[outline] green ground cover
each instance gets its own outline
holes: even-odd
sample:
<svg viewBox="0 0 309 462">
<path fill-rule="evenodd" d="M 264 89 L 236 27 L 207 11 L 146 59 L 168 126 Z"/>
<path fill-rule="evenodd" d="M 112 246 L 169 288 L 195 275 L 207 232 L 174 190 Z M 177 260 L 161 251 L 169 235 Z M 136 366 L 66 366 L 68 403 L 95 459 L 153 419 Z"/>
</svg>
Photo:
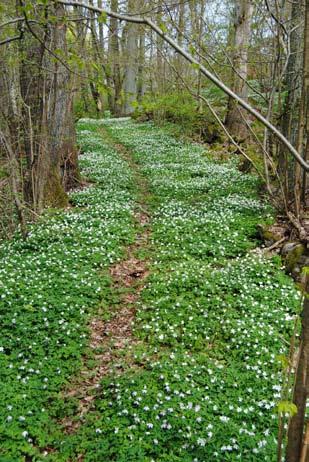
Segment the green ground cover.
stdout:
<svg viewBox="0 0 309 462">
<path fill-rule="evenodd" d="M 64 212 L 47 212 L 41 223 L 33 226 L 26 243 L 18 236 L 13 240 L 0 246 L 0 321 L 1 325 L 0 342 L 0 416 L 0 460 L 16 462 L 25 459 L 26 455 L 38 454 L 37 447 L 44 448 L 57 433 L 57 427 L 51 416 L 66 408 L 59 394 L 69 377 L 79 370 L 81 362 L 81 357 L 86 348 L 88 335 L 87 323 L 97 306 L 109 290 L 110 282 L 106 269 L 113 262 L 123 256 L 122 248 L 134 239 L 134 226 L 132 216 L 134 195 L 131 173 L 127 165 L 114 150 L 104 144 L 101 137 L 96 134 L 96 127 L 80 124 L 79 129 L 80 143 L 85 153 L 81 159 L 81 165 L 84 173 L 93 184 L 87 188 L 71 193 L 71 199 L 76 207 Z"/>
<path fill-rule="evenodd" d="M 34 227 L 29 240 L 25 243 L 18 238 L 1 247 L 1 322 L 4 326 L 1 335 L 2 420 L 0 454 L 12 456 L 3 460 L 25 460 L 22 454 L 35 454 L 32 461 L 94 461 L 141 462 L 276 461 L 277 418 L 275 409 L 281 395 L 282 371 L 278 358 L 287 354 L 295 316 L 299 308 L 299 296 L 292 281 L 283 273 L 279 259 L 266 259 L 249 251 L 258 245 L 257 224 L 269 220 L 272 212 L 257 196 L 258 182 L 256 177 L 239 173 L 235 162 L 217 163 L 197 144 L 183 143 L 151 124 L 137 124 L 130 121 L 99 121 L 83 120 L 78 127 L 81 146 L 88 153 L 82 157 L 83 172 L 93 184 L 70 195 L 76 207 L 71 211 L 47 215 L 43 223 Z M 138 304 L 134 328 L 133 363 L 105 378 L 98 389 L 95 404 L 75 433 L 65 436 L 56 420 L 71 412 L 74 421 L 74 400 L 64 403 L 59 392 L 69 378 L 77 372 L 87 341 L 87 321 L 99 303 L 107 304 L 113 295 L 109 279 L 103 269 L 122 256 L 122 246 L 133 242 L 136 229 L 132 219 L 132 211 L 139 192 L 130 167 L 103 138 L 102 126 L 114 140 L 127 148 L 148 184 L 149 194 L 143 199 L 151 215 L 149 244 L 143 251 L 143 258 L 149 260 L 150 272 Z M 53 451 L 43 451 L 46 446 L 52 447 Z"/>
</svg>

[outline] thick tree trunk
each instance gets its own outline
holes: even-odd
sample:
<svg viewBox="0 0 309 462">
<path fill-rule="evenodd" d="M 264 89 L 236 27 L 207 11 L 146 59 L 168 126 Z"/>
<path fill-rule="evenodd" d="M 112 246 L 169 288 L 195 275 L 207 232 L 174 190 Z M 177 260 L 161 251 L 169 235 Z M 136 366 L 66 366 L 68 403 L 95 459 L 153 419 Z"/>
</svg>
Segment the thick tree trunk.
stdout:
<svg viewBox="0 0 309 462">
<path fill-rule="evenodd" d="M 22 101 L 22 125 L 23 149 L 27 162 L 27 167 L 24 180 L 24 194 L 26 203 L 37 212 L 43 208 L 44 196 L 44 187 L 47 177 L 48 166 L 42 164 L 47 162 L 47 119 L 46 108 L 43 104 L 46 100 L 45 87 L 46 89 L 46 78 L 42 71 L 42 66 L 44 61 L 45 47 L 47 40 L 46 34 L 43 36 L 41 44 L 28 30 L 20 44 L 20 55 L 21 59 L 20 70 L 20 86 Z M 41 34 L 39 26 L 33 25 L 32 27 L 36 34 Z M 40 171 L 40 175 L 36 174 Z"/>
<path fill-rule="evenodd" d="M 249 0 L 236 0 L 234 15 L 234 20 L 233 59 L 233 65 L 234 69 L 232 87 L 233 91 L 243 99 L 246 101 L 248 97 L 248 88 L 246 84 L 248 69 L 248 49 L 251 31 L 251 22 L 253 10 L 253 3 Z M 228 103 L 228 108 L 225 123 L 226 127 L 231 134 L 231 135 L 240 140 L 245 140 L 248 135 L 247 127 L 243 119 L 246 115 L 233 98 L 229 98 Z"/>
<path fill-rule="evenodd" d="M 47 125 L 48 139 L 48 157 L 50 164 L 48 171 L 44 194 L 44 205 L 65 205 L 67 201 L 63 188 L 75 186 L 78 182 L 78 172 L 76 143 L 74 126 L 73 122 L 72 101 L 73 97 L 70 72 L 68 68 L 59 61 L 53 60 L 50 56 L 46 55 L 46 57 L 52 70 L 50 81 L 47 81 L 48 95 Z M 67 28 L 62 19 L 64 15 L 64 10 L 58 6 L 54 9 L 58 20 L 53 28 L 50 46 L 50 50 L 60 50 L 65 57 L 67 54 L 66 36 Z"/>
<path fill-rule="evenodd" d="M 23 143 L 28 167 L 25 182 L 25 195 L 28 205 L 37 212 L 41 211 L 44 206 L 63 206 L 67 204 L 67 197 L 63 185 L 74 185 L 77 179 L 77 155 L 73 125 L 72 104 L 72 92 L 70 78 L 70 73 L 66 66 L 51 54 L 61 50 L 61 60 L 66 54 L 66 26 L 63 21 L 64 11 L 63 5 L 58 5 L 49 10 L 57 19 L 49 30 L 42 34 L 42 29 L 38 26 L 31 24 L 30 29 L 21 45 L 20 87 L 23 100 Z M 64 166 L 69 166 L 68 170 L 64 173 Z"/>
<path fill-rule="evenodd" d="M 71 93 L 70 98 L 68 103 L 66 115 L 66 120 L 65 124 L 63 128 L 63 137 L 61 151 L 61 157 L 60 168 L 62 184 L 66 192 L 71 189 L 80 185 L 80 174 L 78 162 L 78 152 L 76 138 L 76 134 L 73 116 L 73 98 Z"/>
</svg>

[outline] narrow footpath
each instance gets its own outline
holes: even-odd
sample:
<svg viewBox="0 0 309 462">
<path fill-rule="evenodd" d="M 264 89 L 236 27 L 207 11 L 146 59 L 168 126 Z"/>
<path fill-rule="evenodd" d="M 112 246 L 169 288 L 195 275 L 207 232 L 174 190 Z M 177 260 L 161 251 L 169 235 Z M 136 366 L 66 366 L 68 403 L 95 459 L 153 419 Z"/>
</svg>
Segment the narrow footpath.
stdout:
<svg viewBox="0 0 309 462">
<path fill-rule="evenodd" d="M 283 273 L 279 259 L 266 257 L 253 250 L 260 246 L 257 225 L 271 220 L 272 210 L 258 196 L 259 179 L 238 171 L 236 159 L 219 163 L 204 146 L 175 139 L 166 128 L 159 128 L 150 123 L 139 124 L 127 119 L 97 121 L 85 119 L 78 123 L 79 142 L 82 149 L 81 166 L 88 186 L 71 193 L 72 208 L 64 212 L 49 212 L 48 219 L 35 226 L 26 244 L 19 239 L 0 248 L 3 287 L 0 310 L 4 325 L 0 358 L 3 421 L 0 434 L 0 460 L 19 462 L 149 462 L 276 461 L 278 428 L 277 403 L 288 398 L 285 369 L 290 342 L 299 308 L 299 296 L 291 279 Z M 12 322 L 16 331 L 12 337 Z"/>
<path fill-rule="evenodd" d="M 133 337 L 132 332 L 140 292 L 143 288 L 145 279 L 148 274 L 147 260 L 139 257 L 147 250 L 150 232 L 149 221 L 149 215 L 147 211 L 147 198 L 149 194 L 146 181 L 139 173 L 139 169 L 133 160 L 129 151 L 119 144 L 115 144 L 106 130 L 100 128 L 99 132 L 106 146 L 110 145 L 129 166 L 132 172 L 132 178 L 134 185 L 136 197 L 133 208 L 134 226 L 136 233 L 134 241 L 124 249 L 124 258 L 109 268 L 109 274 L 111 279 L 110 286 L 111 292 L 117 300 L 116 309 L 111 305 L 106 308 L 105 312 L 110 319 L 103 319 L 104 310 L 100 310 L 96 316 L 92 318 L 89 326 L 90 336 L 91 362 L 86 354 L 83 360 L 83 365 L 79 374 L 67 387 L 64 393 L 64 399 L 75 397 L 79 403 L 73 416 L 63 418 L 60 423 L 66 433 L 73 434 L 78 430 L 83 421 L 84 415 L 89 412 L 103 378 L 107 375 L 112 374 L 115 369 L 121 371 L 134 365 L 134 361 L 130 356 L 133 346 L 137 345 L 138 340 Z"/>
</svg>

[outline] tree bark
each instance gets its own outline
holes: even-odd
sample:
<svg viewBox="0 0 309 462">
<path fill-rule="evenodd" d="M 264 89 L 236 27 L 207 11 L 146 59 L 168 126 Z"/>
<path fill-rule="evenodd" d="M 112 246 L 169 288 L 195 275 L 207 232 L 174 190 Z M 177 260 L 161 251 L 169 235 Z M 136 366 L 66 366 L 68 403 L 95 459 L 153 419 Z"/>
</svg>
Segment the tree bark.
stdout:
<svg viewBox="0 0 309 462">
<path fill-rule="evenodd" d="M 238 75 L 234 72 L 233 75 L 232 90 L 244 100 L 247 101 L 248 97 L 248 89 L 246 82 L 248 71 L 248 52 L 251 30 L 251 24 L 253 9 L 253 3 L 249 0 L 236 0 L 234 15 L 234 22 L 233 26 L 234 30 L 233 47 L 233 68 L 237 71 Z M 229 98 L 228 103 L 228 107 L 225 122 L 226 127 L 233 136 L 240 140 L 245 140 L 248 136 L 248 130 L 243 118 L 245 115 L 243 109 L 240 108 L 234 98 Z"/>
<path fill-rule="evenodd" d="M 145 63 L 145 30 L 143 26 L 139 26 L 139 42 L 138 59 L 137 82 L 137 100 L 139 103 L 142 101 L 145 91 L 144 71 Z"/>
<path fill-rule="evenodd" d="M 68 203 L 64 186 L 74 186 L 78 178 L 77 154 L 72 112 L 72 92 L 69 69 L 56 57 L 61 49 L 61 59 L 67 55 L 66 34 L 67 29 L 63 20 L 64 16 L 64 7 L 60 4 L 51 6 L 49 10 L 44 11 L 45 15 L 51 14 L 57 19 L 42 33 L 41 26 L 28 24 L 28 31 L 26 35 L 26 40 L 21 43 L 20 85 L 23 102 L 23 143 L 28 167 L 25 182 L 25 195 L 28 205 L 38 213 L 46 206 L 64 206 Z"/>
<path fill-rule="evenodd" d="M 138 68 L 137 59 L 138 50 L 137 43 L 137 26 L 132 23 L 128 23 L 126 27 L 126 52 L 127 56 L 125 61 L 126 65 L 125 66 L 123 86 L 124 95 L 123 114 L 125 115 L 129 115 L 133 113 L 134 109 L 133 103 L 137 98 L 137 72 Z M 128 10 L 129 14 L 133 14 L 135 4 L 134 0 L 128 0 Z"/>
<path fill-rule="evenodd" d="M 154 71 L 155 75 L 155 80 L 154 84 L 157 94 L 161 94 L 161 95 L 165 93 L 165 66 L 162 53 L 163 52 L 164 40 L 161 36 L 156 34 L 154 38 L 155 42 L 156 56 L 156 60 L 155 64 L 156 68 Z M 156 16 L 156 23 L 161 27 L 162 20 L 163 16 L 162 12 L 163 4 L 163 0 L 158 0 L 158 8 L 159 12 Z"/>
<path fill-rule="evenodd" d="M 110 104 L 112 113 L 116 116 L 119 116 L 121 113 L 121 94 L 122 82 L 120 70 L 120 51 L 119 47 L 118 26 L 118 21 L 115 17 L 111 17 L 109 27 L 109 62 L 111 63 L 110 82 L 113 86 L 112 90 L 113 92 L 109 102 Z M 111 7 L 113 11 L 118 11 L 118 0 L 111 0 Z"/>
<path fill-rule="evenodd" d="M 305 143 L 304 158 L 307 163 L 309 160 L 309 0 L 306 0 L 305 7 L 305 15 L 304 38 L 304 48 L 303 71 L 303 93 L 302 100 L 304 105 L 305 121 Z M 305 209 L 306 205 L 306 194 L 307 190 L 308 176 L 307 172 L 303 172 L 302 196 L 301 199 L 302 205 Z"/>
<path fill-rule="evenodd" d="M 301 70 L 302 64 L 299 51 L 299 44 L 302 39 L 302 29 L 300 25 L 303 12 L 303 1 L 299 0 L 292 3 L 290 14 L 290 30 L 288 40 L 289 55 L 284 82 L 284 87 L 287 93 L 283 106 L 283 110 L 281 122 L 281 128 L 282 132 L 293 145 L 297 145 L 297 135 L 299 123 L 299 113 L 301 90 Z M 286 197 L 293 199 L 295 184 L 295 177 L 294 173 L 295 165 L 289 154 L 284 146 L 280 143 L 278 158 L 278 170 L 284 189 Z"/>
<path fill-rule="evenodd" d="M 305 5 L 304 37 L 303 58 L 302 83 L 301 102 L 299 112 L 297 147 L 299 152 L 303 154 L 302 156 L 306 163 L 309 158 L 309 0 L 305 0 Z M 298 218 L 306 206 L 306 201 L 307 171 L 303 174 L 298 164 L 296 164 L 294 174 L 294 193 L 295 213 Z"/>
<path fill-rule="evenodd" d="M 301 317 L 302 319 L 302 331 L 301 336 L 299 357 L 295 381 L 293 401 L 297 408 L 297 413 L 291 420 L 288 431 L 288 441 L 286 453 L 286 462 L 300 462 L 303 443 L 307 443 L 304 440 L 306 405 L 309 394 L 309 300 L 308 296 L 309 292 L 309 275 L 306 276 L 305 291 L 305 298 Z M 308 462 L 306 458 L 304 462 Z"/>
</svg>

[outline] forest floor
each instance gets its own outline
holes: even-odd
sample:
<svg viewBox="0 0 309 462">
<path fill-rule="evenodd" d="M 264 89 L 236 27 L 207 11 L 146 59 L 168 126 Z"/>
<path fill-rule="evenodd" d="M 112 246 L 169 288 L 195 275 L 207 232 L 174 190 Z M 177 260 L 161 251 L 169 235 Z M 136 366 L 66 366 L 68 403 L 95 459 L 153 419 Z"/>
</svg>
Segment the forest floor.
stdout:
<svg viewBox="0 0 309 462">
<path fill-rule="evenodd" d="M 257 224 L 271 221 L 272 209 L 258 197 L 258 178 L 239 172 L 236 159 L 219 163 L 203 146 L 174 139 L 166 129 L 122 119 L 98 121 L 84 119 L 78 123 L 79 142 L 83 152 L 80 164 L 89 186 L 70 194 L 72 207 L 65 211 L 50 210 L 32 229 L 27 242 L 18 237 L 0 246 L 0 316 L 1 324 L 0 357 L 0 462 L 36 461 L 79 462 L 141 462 L 276 461 L 278 427 L 277 404 L 286 399 L 285 364 L 301 299 L 292 280 L 284 274 L 279 257 L 266 257 L 256 249 L 259 245 Z"/>
</svg>

